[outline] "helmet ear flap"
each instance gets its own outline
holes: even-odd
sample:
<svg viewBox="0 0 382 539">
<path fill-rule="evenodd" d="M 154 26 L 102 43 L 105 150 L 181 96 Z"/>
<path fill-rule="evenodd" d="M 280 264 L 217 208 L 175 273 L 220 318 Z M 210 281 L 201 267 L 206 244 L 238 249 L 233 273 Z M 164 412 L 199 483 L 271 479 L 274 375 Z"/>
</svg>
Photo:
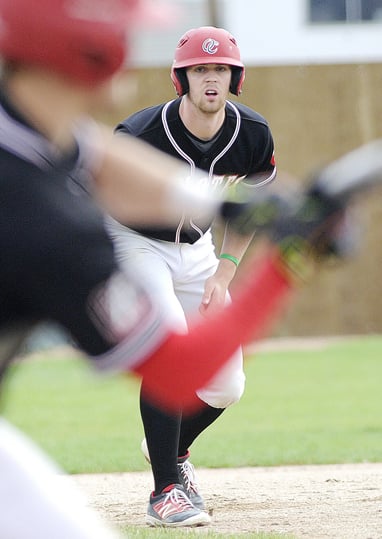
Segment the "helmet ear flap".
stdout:
<svg viewBox="0 0 382 539">
<path fill-rule="evenodd" d="M 172 69 L 171 74 L 171 78 L 175 88 L 175 90 L 178 96 L 181 96 L 185 94 L 189 91 L 189 86 L 185 68 L 180 68 L 176 69 Z"/>
<path fill-rule="evenodd" d="M 242 90 L 242 86 L 244 81 L 245 75 L 245 69 L 240 67 L 232 66 L 231 69 L 232 71 L 230 88 L 230 92 L 235 95 L 240 95 Z"/>
</svg>

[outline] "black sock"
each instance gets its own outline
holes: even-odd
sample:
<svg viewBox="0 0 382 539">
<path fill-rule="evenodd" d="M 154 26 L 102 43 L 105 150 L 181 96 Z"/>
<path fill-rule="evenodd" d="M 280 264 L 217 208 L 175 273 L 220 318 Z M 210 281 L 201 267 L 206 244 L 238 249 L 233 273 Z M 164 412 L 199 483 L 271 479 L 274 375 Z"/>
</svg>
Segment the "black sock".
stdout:
<svg viewBox="0 0 382 539">
<path fill-rule="evenodd" d="M 178 456 L 182 456 L 186 454 L 188 449 L 196 438 L 224 412 L 224 408 L 214 408 L 201 401 L 201 409 L 196 415 L 183 417 L 181 422 L 179 439 Z"/>
<path fill-rule="evenodd" d="M 181 416 L 168 415 L 150 403 L 144 396 L 141 390 L 140 403 L 140 408 L 147 444 L 149 451 L 154 481 L 154 494 L 157 495 L 166 487 L 171 484 L 179 483 L 177 463 L 179 434 L 180 430 Z"/>
<path fill-rule="evenodd" d="M 179 457 L 184 456 L 197 436 L 211 424 L 223 413 L 224 409 L 211 407 L 201 401 L 202 409 L 195 415 L 182 418 L 181 414 L 177 415 L 169 415 L 157 408 L 143 395 L 145 391 L 141 390 L 140 401 L 140 410 L 150 457 L 154 483 L 154 495 L 158 495 L 166 487 L 171 484 L 179 483 L 179 479 L 177 463 Z"/>
</svg>

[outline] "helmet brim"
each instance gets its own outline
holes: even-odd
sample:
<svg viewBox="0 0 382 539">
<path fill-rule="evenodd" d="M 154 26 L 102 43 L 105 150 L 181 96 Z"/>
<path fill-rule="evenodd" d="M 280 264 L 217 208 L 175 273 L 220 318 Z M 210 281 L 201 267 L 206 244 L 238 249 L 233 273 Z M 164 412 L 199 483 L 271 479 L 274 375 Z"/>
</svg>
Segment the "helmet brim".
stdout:
<svg viewBox="0 0 382 539">
<path fill-rule="evenodd" d="M 219 64 L 233 66 L 237 67 L 244 68 L 244 64 L 242 62 L 229 57 L 220 57 L 222 56 L 214 57 L 215 56 L 207 57 L 205 56 L 189 59 L 182 61 L 174 61 L 173 66 L 174 69 L 181 68 L 189 67 L 197 65 L 212 64 Z"/>
</svg>

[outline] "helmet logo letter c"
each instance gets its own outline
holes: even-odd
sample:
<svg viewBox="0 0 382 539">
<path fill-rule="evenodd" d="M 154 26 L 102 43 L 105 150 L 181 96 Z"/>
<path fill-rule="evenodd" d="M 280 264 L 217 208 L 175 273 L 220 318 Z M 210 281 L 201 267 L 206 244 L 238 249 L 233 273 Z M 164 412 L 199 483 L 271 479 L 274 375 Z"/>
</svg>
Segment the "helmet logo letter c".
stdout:
<svg viewBox="0 0 382 539">
<path fill-rule="evenodd" d="M 207 53 L 211 55 L 215 54 L 218 50 L 219 42 L 212 38 L 208 38 L 203 42 L 202 46 L 202 50 Z"/>
</svg>

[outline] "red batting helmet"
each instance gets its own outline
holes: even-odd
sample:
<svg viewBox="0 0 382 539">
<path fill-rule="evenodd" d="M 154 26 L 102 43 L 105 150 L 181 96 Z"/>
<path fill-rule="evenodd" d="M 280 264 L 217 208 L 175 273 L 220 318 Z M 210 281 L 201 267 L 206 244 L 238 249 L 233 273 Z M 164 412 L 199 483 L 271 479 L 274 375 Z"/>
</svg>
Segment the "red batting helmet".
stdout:
<svg viewBox="0 0 382 539">
<path fill-rule="evenodd" d="M 64 74 L 85 85 L 96 84 L 108 79 L 122 66 L 128 51 L 128 29 L 135 24 L 140 16 L 148 17 L 147 3 L 141 0 L 0 0 L 0 55 L 7 59 L 29 64 L 36 64 Z"/>
<path fill-rule="evenodd" d="M 181 37 L 175 51 L 175 56 L 172 67 L 171 76 L 176 92 L 180 96 L 188 92 L 189 88 L 185 68 L 195 65 L 202 64 L 224 64 L 232 66 L 232 74 L 230 90 L 233 94 L 240 95 L 245 75 L 245 69 L 240 57 L 240 52 L 235 39 L 229 32 L 221 28 L 208 26 L 190 30 Z"/>
</svg>

